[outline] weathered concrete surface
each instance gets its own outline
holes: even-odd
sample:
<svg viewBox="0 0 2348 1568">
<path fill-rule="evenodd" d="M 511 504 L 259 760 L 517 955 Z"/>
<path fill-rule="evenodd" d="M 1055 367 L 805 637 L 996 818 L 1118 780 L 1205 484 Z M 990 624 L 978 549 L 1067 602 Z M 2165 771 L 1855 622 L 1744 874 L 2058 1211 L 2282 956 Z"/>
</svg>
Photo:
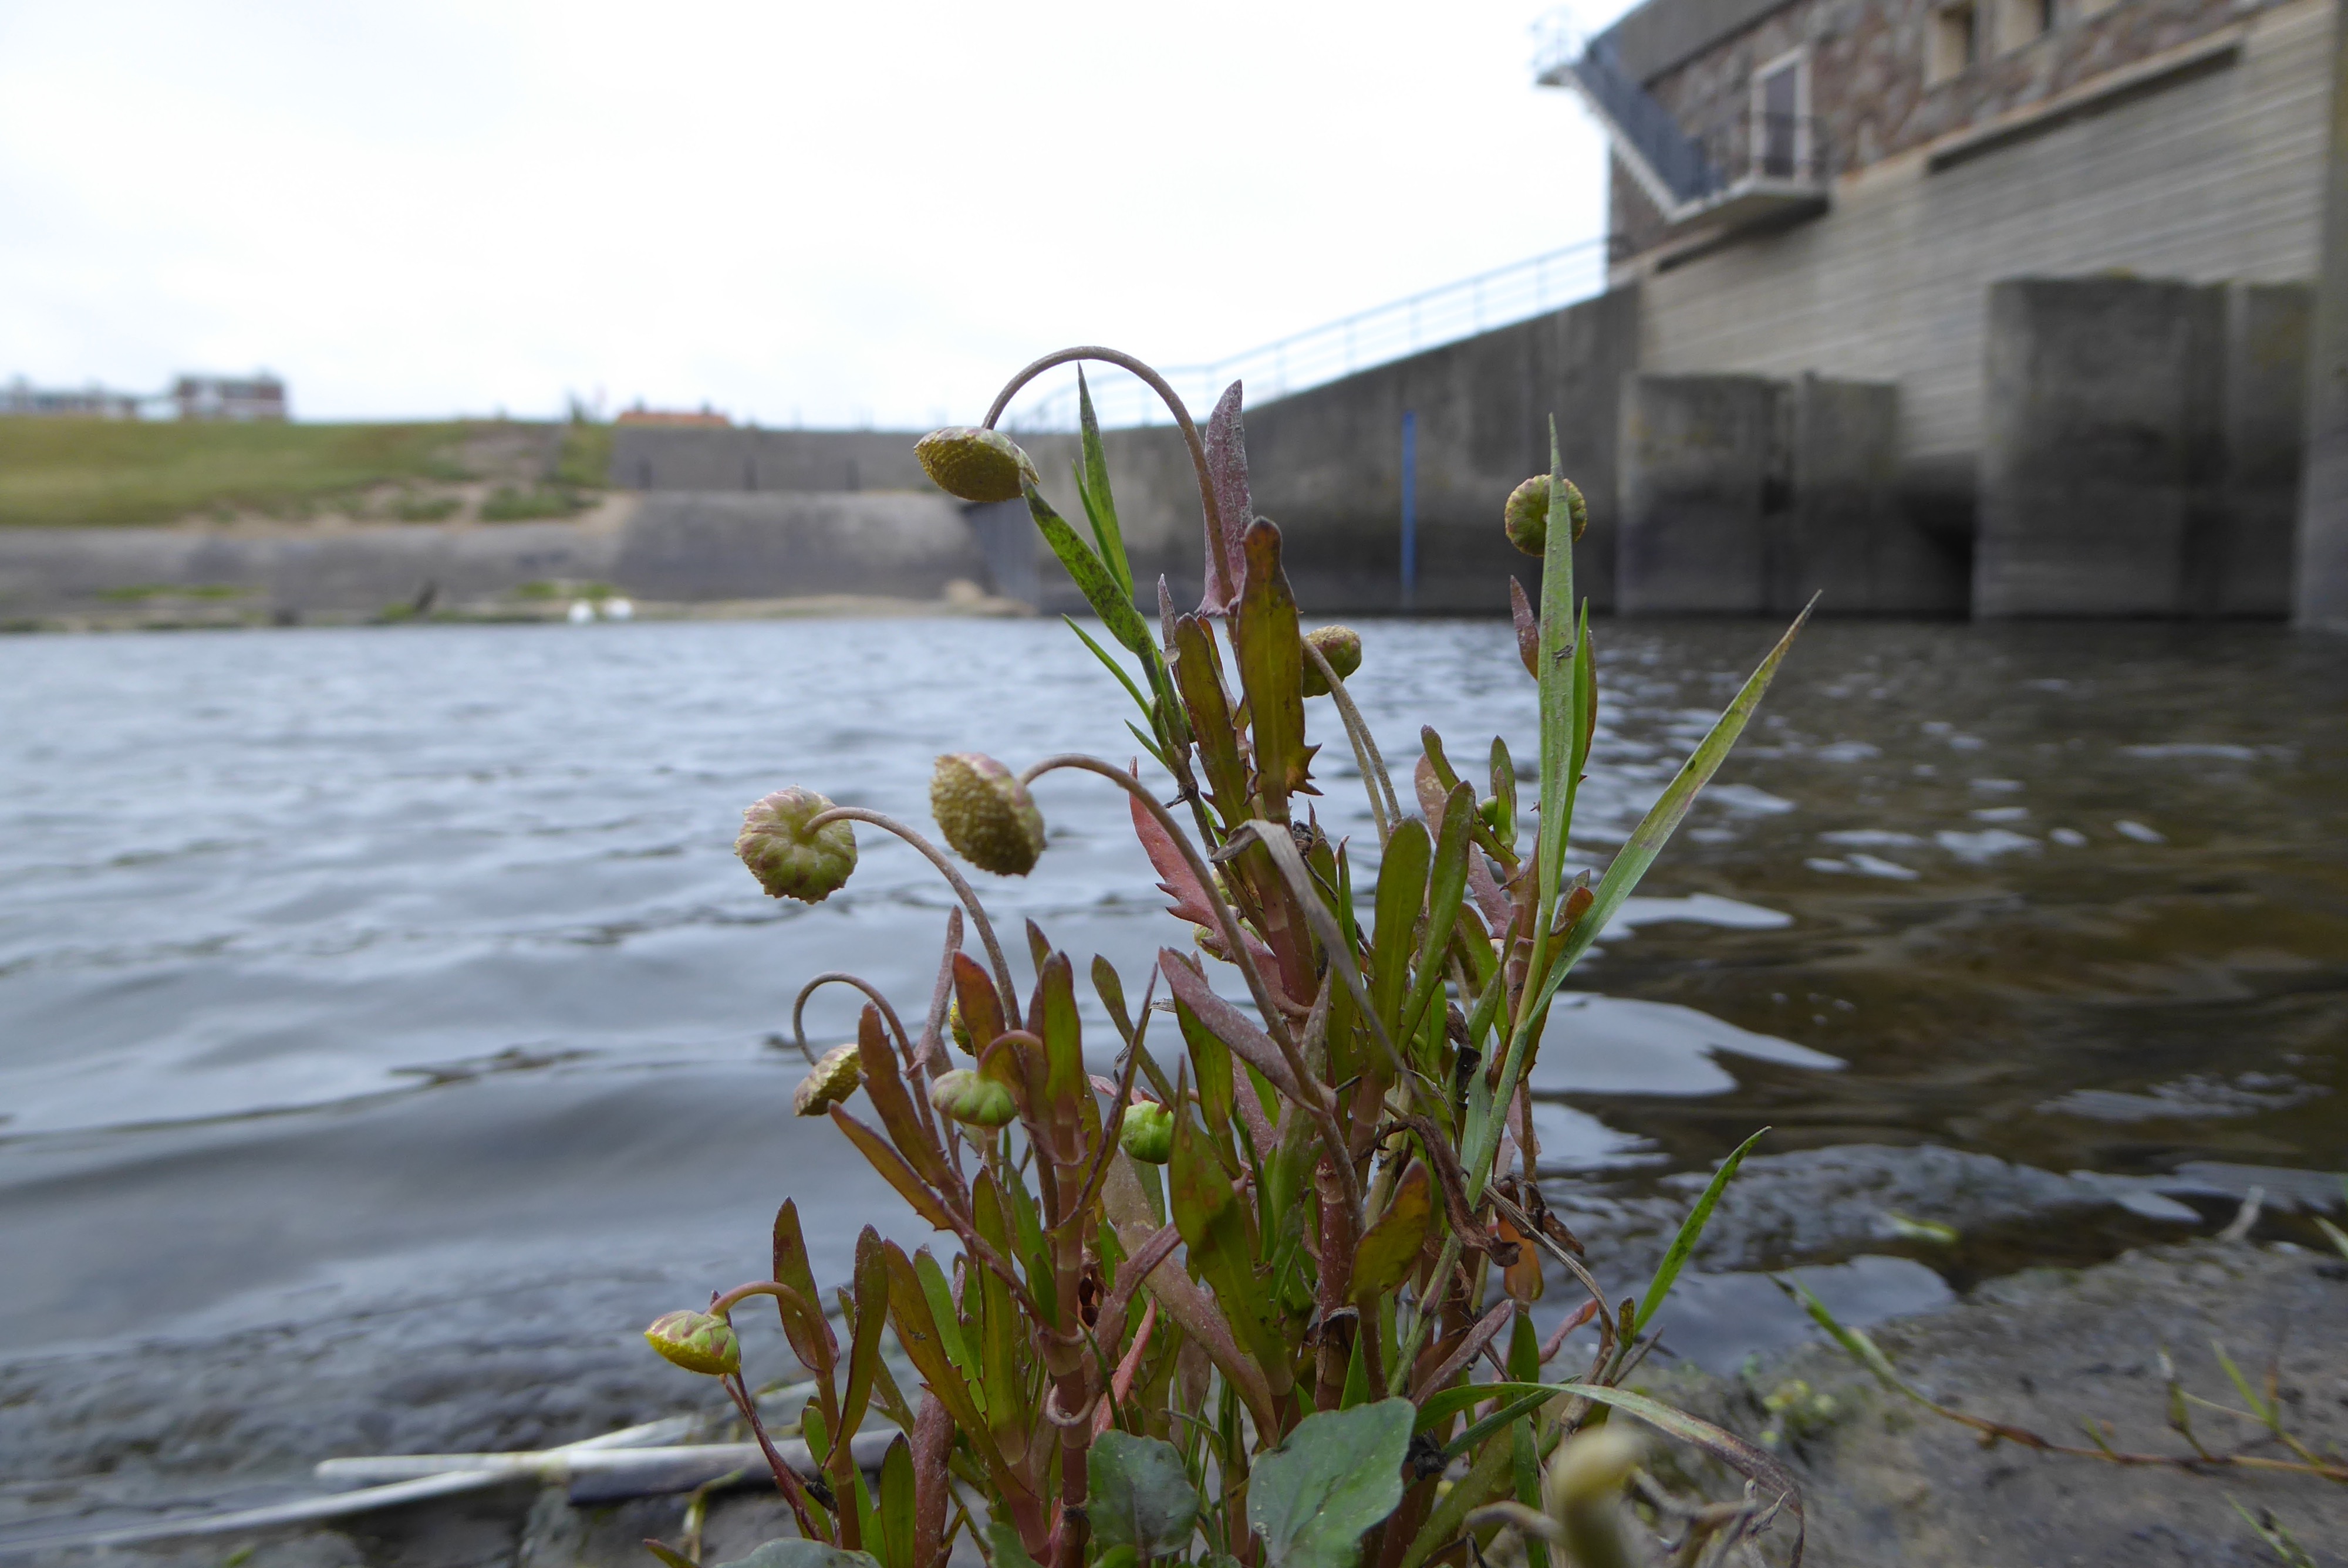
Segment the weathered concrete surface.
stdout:
<svg viewBox="0 0 2348 1568">
<path fill-rule="evenodd" d="M 671 427 L 622 425 L 615 426 L 609 477 L 613 487 L 638 491 L 729 491 L 852 492 L 881 490 L 934 493 L 912 453 L 922 431 L 780 430 L 748 427 Z"/>
<path fill-rule="evenodd" d="M 1653 1390 L 1738 1432 L 1777 1431 L 1779 1449 L 1804 1486 L 1809 1525 L 1808 1562 L 1820 1567 L 2049 1563 L 2131 1568 L 2176 1564 L 2246 1565 L 2276 1561 L 2230 1502 L 2272 1513 L 2322 1565 L 2348 1562 L 2348 1488 L 2308 1478 L 2237 1471 L 2205 1476 L 1981 1445 L 1975 1433 L 1891 1395 L 1834 1347 L 1821 1345 L 1773 1358 L 1741 1377 L 1659 1376 Z M 2217 1338 L 2259 1379 L 2272 1360 L 2288 1428 L 2319 1452 L 2339 1452 L 2348 1424 L 2348 1265 L 2308 1252 L 2205 1242 L 2131 1254 L 2085 1272 L 2039 1270 L 1987 1285 L 1950 1312 L 1876 1327 L 1870 1334 L 1908 1378 L 1967 1413 L 2030 1428 L 2055 1442 L 2086 1446 L 2082 1420 L 2107 1421 L 2114 1447 L 2172 1454 L 2190 1451 L 2168 1429 L 2158 1352 L 2169 1351 L 2188 1393 L 2240 1408 L 2240 1400 L 2209 1348 Z M 2209 1447 L 2289 1458 L 2253 1424 L 2197 1409 L 2194 1426 Z M 1681 1450 L 1665 1454 L 1667 1471 L 1704 1473 Z M 1735 1495 L 1723 1471 L 1708 1471 L 1712 1495 Z M 1793 1398 L 1787 1417 L 1764 1407 L 1771 1395 Z M 1779 1527 L 1772 1558 L 1783 1562 L 1788 1534 Z"/>
<path fill-rule="evenodd" d="M 623 533 L 611 579 L 624 590 L 654 599 L 682 600 L 846 592 L 935 598 L 952 579 L 980 581 L 987 576 L 985 559 L 959 505 L 933 490 L 929 494 L 648 494 Z"/>
<path fill-rule="evenodd" d="M 1780 431 L 1783 384 L 1752 376 L 1641 376 L 1623 384 L 1620 428 L 1622 509 L 1617 607 L 1622 614 L 1752 614 L 1768 609 L 1769 538 L 1786 501 Z"/>
<path fill-rule="evenodd" d="M 1899 454 L 1899 395 L 1894 384 L 1848 382 L 1807 374 L 1788 384 L 1787 413 L 1788 496 L 1769 556 L 1768 608 L 1782 614 L 1798 610 L 1817 592 L 1821 614 L 1962 616 L 1970 600 L 1969 537 L 1953 540 L 1930 528 L 1903 489 Z"/>
<path fill-rule="evenodd" d="M 2292 616 L 2300 626 L 2348 633 L 2348 0 L 2335 4 L 2329 56 L 2331 88 L 2322 192 L 2323 212 L 2308 390 L 2308 421 L 2297 535 L 2297 570 Z"/>
<path fill-rule="evenodd" d="M 2127 278 L 2010 280 L 1992 286 L 1986 350 L 1989 389 L 1982 463 L 1981 529 L 1975 559 L 1974 613 L 1980 617 L 2175 615 L 2185 604 L 2187 548 L 2219 475 L 2224 296 L 2216 288 Z"/>
<path fill-rule="evenodd" d="M 146 604 L 166 620 L 291 621 L 494 608 L 529 591 L 566 596 L 576 584 L 602 584 L 637 599 L 685 603 L 849 595 L 938 600 L 957 582 L 993 589 L 994 563 L 959 505 L 934 492 L 710 495 L 674 491 L 616 498 L 582 521 L 487 525 L 386 525 L 328 529 L 288 528 L 224 531 L 171 528 L 0 529 L 0 623 L 22 626 L 117 619 Z"/>
<path fill-rule="evenodd" d="M 1385 610 L 1400 606 L 1401 422 L 1405 410 L 1415 413 L 1416 432 L 1417 609 L 1424 611 L 1506 613 L 1510 572 L 1537 589 L 1537 569 L 1508 545 L 1498 523 L 1506 495 L 1525 477 L 1550 468 L 1549 422 L 1555 416 L 1565 472 L 1584 493 L 1591 520 L 1579 554 L 1578 589 L 1601 610 L 1614 608 L 1618 387 L 1637 363 L 1637 292 L 1619 292 L 1263 405 L 1247 416 L 1257 509 L 1281 524 L 1290 542 L 1289 567 L 1302 602 L 1350 610 Z"/>
<path fill-rule="evenodd" d="M 1416 422 L 1417 610 L 1505 614 L 1511 571 L 1537 587 L 1535 569 L 1506 543 L 1498 522 L 1506 496 L 1523 478 L 1549 468 L 1549 420 L 1556 416 L 1566 470 L 1582 490 L 1591 511 L 1577 586 L 1601 610 L 1613 604 L 1618 386 L 1638 353 L 1636 291 L 1622 291 L 1273 400 L 1253 388 L 1245 416 L 1254 510 L 1282 527 L 1290 579 L 1308 614 L 1400 609 L 1401 417 L 1409 410 Z M 935 496 L 911 456 L 918 432 L 794 432 L 641 428 L 616 433 L 613 483 L 651 492 L 839 489 L 851 468 L 866 489 L 891 487 Z M 1200 503 L 1188 448 L 1170 425 L 1104 432 L 1123 535 L 1149 609 L 1161 573 L 1184 609 L 1199 602 L 1202 554 Z M 1083 604 L 1057 565 L 1034 548 L 1032 528 L 1008 507 L 973 508 L 973 522 L 988 545 L 992 585 L 1013 597 L 1031 563 L 1037 576 L 1031 601 L 1057 611 Z M 1038 466 L 1045 497 L 1083 531 L 1070 474 L 1079 446 L 1073 434 L 1016 433 Z"/>
<path fill-rule="evenodd" d="M 2234 285 L 2226 288 L 2221 409 L 2222 472 L 2218 506 L 2199 511 L 2196 532 L 2187 539 L 2185 614 L 2281 620 L 2291 614 L 2295 532 L 2306 431 L 2308 372 L 2313 313 L 2313 290 L 2303 284 Z"/>
</svg>

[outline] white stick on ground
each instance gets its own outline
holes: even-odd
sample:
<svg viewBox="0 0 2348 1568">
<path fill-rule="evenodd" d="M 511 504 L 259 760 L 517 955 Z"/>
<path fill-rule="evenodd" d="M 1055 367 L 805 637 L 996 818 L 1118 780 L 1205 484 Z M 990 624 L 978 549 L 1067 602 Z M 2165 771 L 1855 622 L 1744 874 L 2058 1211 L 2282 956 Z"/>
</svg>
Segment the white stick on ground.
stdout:
<svg viewBox="0 0 2348 1568">
<path fill-rule="evenodd" d="M 388 1485 L 257 1508 L 188 1517 L 87 1533 L 24 1537 L 0 1542 L 0 1556 L 61 1548 L 93 1548 L 314 1522 L 489 1487 L 514 1474 L 511 1469 L 444 1471 Z M 545 1451 L 540 1458 L 658 1444 L 689 1434 L 697 1423 L 695 1417 L 678 1417 L 637 1426 Z"/>
</svg>

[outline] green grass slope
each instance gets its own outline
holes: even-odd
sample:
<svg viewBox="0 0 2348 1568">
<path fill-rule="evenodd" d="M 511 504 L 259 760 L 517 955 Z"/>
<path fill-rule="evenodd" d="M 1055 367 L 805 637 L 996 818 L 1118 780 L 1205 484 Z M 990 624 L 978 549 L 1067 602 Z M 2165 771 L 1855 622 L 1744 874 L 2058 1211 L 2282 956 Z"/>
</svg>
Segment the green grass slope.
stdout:
<svg viewBox="0 0 2348 1568">
<path fill-rule="evenodd" d="M 160 423 L 0 418 L 0 527 L 120 526 L 254 516 L 296 519 L 335 510 L 354 511 L 366 497 L 396 486 L 403 497 L 386 509 L 389 518 L 425 522 L 448 514 L 455 503 L 441 498 L 448 486 L 491 478 L 522 486 L 513 493 L 529 498 L 548 483 L 562 487 L 563 506 L 502 504 L 514 516 L 564 515 L 578 504 L 575 490 L 600 488 L 608 459 L 609 430 L 585 424 L 552 429 L 471 422 L 354 425 Z M 502 520 L 493 507 L 484 520 Z"/>
</svg>

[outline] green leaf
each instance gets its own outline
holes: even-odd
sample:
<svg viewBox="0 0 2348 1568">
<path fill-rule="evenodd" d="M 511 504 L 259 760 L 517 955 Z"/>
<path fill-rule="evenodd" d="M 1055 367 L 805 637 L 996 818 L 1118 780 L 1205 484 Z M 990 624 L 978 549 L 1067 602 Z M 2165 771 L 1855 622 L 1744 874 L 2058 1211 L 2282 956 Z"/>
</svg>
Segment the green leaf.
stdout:
<svg viewBox="0 0 2348 1568">
<path fill-rule="evenodd" d="M 700 1568 L 699 1564 L 675 1549 L 655 1539 L 646 1538 L 643 1542 L 646 1549 L 668 1568 Z"/>
<path fill-rule="evenodd" d="M 1379 1299 L 1397 1289 L 1419 1258 L 1432 1218 L 1431 1182 L 1424 1161 L 1415 1161 L 1397 1183 L 1386 1209 L 1368 1226 L 1355 1251 L 1351 1287 L 1355 1300 L 1363 1305 L 1365 1317 Z"/>
<path fill-rule="evenodd" d="M 1517 784 L 1512 760 L 1503 739 L 1496 735 L 1491 748 L 1491 772 L 1492 796 L 1498 804 L 1499 823 L 1494 827 L 1495 836 L 1507 847 L 1514 849 L 1518 812 Z"/>
<path fill-rule="evenodd" d="M 876 1559 L 865 1552 L 846 1550 L 805 1538 L 794 1537 L 767 1542 L 744 1557 L 716 1568 L 882 1568 Z"/>
<path fill-rule="evenodd" d="M 914 1270 L 939 1332 L 941 1343 L 949 1359 L 972 1385 L 974 1401 L 984 1415 L 982 1364 L 966 1344 L 950 1285 L 940 1264 L 926 1247 L 913 1255 Z"/>
<path fill-rule="evenodd" d="M 1249 815 L 1246 772 L 1210 624 L 1186 614 L 1174 622 L 1175 654 L 1170 671 L 1198 743 L 1202 769 L 1225 828 L 1234 828 Z"/>
<path fill-rule="evenodd" d="M 1441 993 L 1448 950 L 1466 893 L 1472 831 L 1478 820 L 1472 789 L 1463 782 L 1449 792 L 1435 851 L 1427 894 L 1426 934 L 1416 981 L 1395 1032 L 1397 1039 L 1416 1032 L 1426 1009 Z"/>
<path fill-rule="evenodd" d="M 1031 515 L 1044 537 L 1089 604 L 1116 640 L 1131 651 L 1143 654 L 1151 643 L 1148 629 L 1133 604 L 1131 597 L 1096 553 L 1049 505 L 1031 480 L 1024 487 Z"/>
<path fill-rule="evenodd" d="M 1287 822 L 1289 795 L 1309 780 L 1302 682 L 1303 652 L 1297 605 L 1282 563 L 1282 538 L 1277 526 L 1261 518 L 1247 527 L 1243 540 L 1245 576 L 1232 625 L 1241 682 L 1251 722 L 1258 792 L 1264 814 L 1275 822 Z"/>
<path fill-rule="evenodd" d="M 1537 858 L 1540 880 L 1537 909 L 1544 927 L 1556 897 L 1570 827 L 1571 792 L 1576 782 L 1572 753 L 1583 727 L 1576 707 L 1577 685 L 1573 670 L 1575 591 L 1570 516 L 1554 416 L 1550 420 L 1550 507 L 1539 608 L 1540 799 Z"/>
<path fill-rule="evenodd" d="M 1181 1552 L 1188 1544 L 1201 1504 L 1178 1450 L 1167 1441 L 1110 1430 L 1095 1438 L 1087 1455 L 1087 1514 L 1095 1538 L 1106 1546 L 1129 1546 L 1144 1557 Z"/>
<path fill-rule="evenodd" d="M 1274 1398 L 1285 1395 L 1292 1383 L 1292 1360 L 1272 1317 L 1272 1305 L 1255 1269 L 1255 1245 L 1249 1228 L 1250 1210 L 1208 1147 L 1202 1129 L 1178 1107 L 1171 1155 L 1167 1169 L 1169 1204 L 1192 1266 L 1209 1284 L 1236 1338 L 1260 1364 Z"/>
<path fill-rule="evenodd" d="M 1639 883 L 1737 739 L 1810 612 L 1807 607 L 1750 678 L 1612 860 L 1593 898 L 1516 1020 L 1491 1106 L 1511 1105 L 1536 1022 L 1542 1018 L 1564 979 Z M 1498 1114 L 1476 1115 L 1472 1110 L 1462 1154 L 1471 1202 L 1480 1197 L 1501 1124 Z M 1560 865 L 1563 851 L 1562 819 L 1570 803 L 1551 798 L 1549 715 L 1544 707 L 1541 850 L 1543 921 L 1554 904 L 1549 812 L 1559 812 L 1560 835 L 1555 848 Z M 1550 646 L 1547 602 L 1543 613 L 1545 660 Z M 1581 743 L 1566 736 L 1560 748 L 1569 753 Z M 1550 548 L 1554 557 L 1558 537 L 1552 532 Z"/>
<path fill-rule="evenodd" d="M 1557 1396 L 1543 1388 L 1535 1392 L 1517 1396 L 1488 1415 L 1471 1425 L 1446 1446 L 1446 1458 L 1455 1458 L 1471 1451 L 1488 1437 L 1539 1409 Z"/>
<path fill-rule="evenodd" d="M 1063 620 L 1117 679 L 1147 716 L 1152 713 L 1151 703 L 1123 669 L 1121 665 L 1070 617 L 1064 614 Z"/>
<path fill-rule="evenodd" d="M 1135 584 L 1124 546 L 1112 496 L 1097 418 L 1083 369 L 1079 365 L 1080 422 L 1082 460 L 1076 469 L 1078 492 L 1104 561 L 1121 586 L 1128 602 L 1135 597 Z"/>
<path fill-rule="evenodd" d="M 1565 949 L 1543 985 L 1542 1007 L 1633 890 L 1735 743 L 1811 611 L 1807 607 L 1768 653 L 1614 858 L 1597 889 L 1593 903 L 1576 926 Z"/>
<path fill-rule="evenodd" d="M 889 1283 L 883 1243 L 873 1226 L 866 1225 L 859 1235 L 854 1256 L 853 1282 L 856 1319 L 853 1327 L 847 1390 L 840 1410 L 837 1437 L 842 1445 L 856 1432 L 868 1408 L 881 1349 L 882 1330 L 886 1322 L 889 1301 Z M 830 1459 L 829 1453 L 819 1453 L 819 1460 Z"/>
<path fill-rule="evenodd" d="M 1744 1157 L 1771 1129 L 1765 1127 L 1750 1136 L 1724 1162 L 1684 1222 L 1659 1266 L 1639 1306 L 1633 1323 L 1633 1333 L 1644 1328 L 1663 1304 L 1696 1244 L 1719 1199 L 1738 1169 Z"/>
<path fill-rule="evenodd" d="M 994 1520 L 986 1526 L 986 1536 L 993 1553 L 991 1568 L 1038 1568 L 1025 1549 L 1015 1529 L 1007 1521 Z"/>
<path fill-rule="evenodd" d="M 1066 953 L 1055 951 L 1041 964 L 1038 985 L 1042 999 L 1042 1031 L 1047 1067 L 1045 1091 L 1052 1117 L 1074 1121 L 1079 1096 L 1089 1103 L 1089 1089 L 1082 1058 L 1080 1017 L 1074 991 L 1072 962 Z"/>
<path fill-rule="evenodd" d="M 900 1433 L 886 1450 L 880 1473 L 880 1494 L 877 1511 L 880 1548 L 886 1568 L 915 1568 L 916 1486 L 911 1449 L 906 1438 Z"/>
<path fill-rule="evenodd" d="M 1371 1001 L 1390 1039 L 1400 1035 L 1402 1009 L 1418 919 L 1426 899 L 1432 845 L 1425 825 L 1414 817 L 1398 825 L 1386 844 L 1376 883 L 1369 987 Z"/>
<path fill-rule="evenodd" d="M 1391 1399 L 1350 1409 L 1313 1414 L 1297 1424 L 1279 1449 L 1258 1459 L 1251 1474 L 1247 1507 L 1250 1528 L 1265 1542 L 1265 1568 L 1354 1568 L 1362 1534 L 1391 1515 L 1404 1493 L 1401 1470 L 1416 1411 L 1407 1399 Z"/>
</svg>

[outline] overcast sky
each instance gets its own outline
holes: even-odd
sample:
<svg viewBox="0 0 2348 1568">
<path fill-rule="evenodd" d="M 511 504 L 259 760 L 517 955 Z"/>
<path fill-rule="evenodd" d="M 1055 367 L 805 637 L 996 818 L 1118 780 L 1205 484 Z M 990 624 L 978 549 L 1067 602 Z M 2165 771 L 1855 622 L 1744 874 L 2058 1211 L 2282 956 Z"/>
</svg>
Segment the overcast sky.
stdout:
<svg viewBox="0 0 2348 1568">
<path fill-rule="evenodd" d="M 719 409 L 766 423 L 916 425 L 975 419 L 1004 374 L 1045 348 L 1097 340 L 1172 364 L 1210 361 L 1347 313 L 1601 232 L 1603 144 L 1570 95 L 1532 84 L 1539 0 L 1283 5 L 1275 0 L 1196 0 L 1179 6 L 1006 0 L 1000 4 L 336 4 L 0 0 L 0 375 L 152 391 L 181 369 L 277 371 L 304 419 L 558 412 L 568 396 Z M 1583 0 L 1575 23 L 1601 26 L 1622 0 Z"/>
</svg>

